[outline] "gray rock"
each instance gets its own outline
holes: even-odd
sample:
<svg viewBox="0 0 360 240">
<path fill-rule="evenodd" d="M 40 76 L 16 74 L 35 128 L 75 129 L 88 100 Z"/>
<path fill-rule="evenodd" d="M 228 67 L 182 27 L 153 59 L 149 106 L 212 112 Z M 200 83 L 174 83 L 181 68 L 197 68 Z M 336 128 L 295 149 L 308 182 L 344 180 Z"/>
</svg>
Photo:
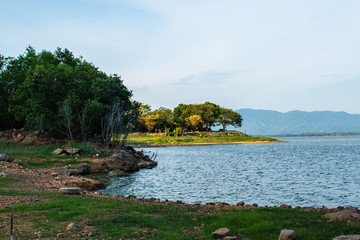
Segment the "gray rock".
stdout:
<svg viewBox="0 0 360 240">
<path fill-rule="evenodd" d="M 113 176 L 113 177 L 115 176 L 120 177 L 124 176 L 128 176 L 129 174 L 124 171 L 118 170 L 120 169 L 116 169 L 111 171 L 108 173 L 108 176 Z"/>
<path fill-rule="evenodd" d="M 73 155 L 80 154 L 84 151 L 82 149 L 78 148 L 67 147 L 64 149 L 64 153 L 68 154 L 69 155 Z"/>
<path fill-rule="evenodd" d="M 285 230 L 282 230 L 279 236 L 278 240 L 297 240 L 298 238 L 298 237 L 295 231 L 293 230 L 283 229 Z"/>
<path fill-rule="evenodd" d="M 8 161 L 9 158 L 8 155 L 7 155 L 4 153 L 0 153 L 0 161 Z"/>
<path fill-rule="evenodd" d="M 57 149 L 52 152 L 52 153 L 57 155 L 61 155 L 64 151 L 63 149 L 57 148 Z"/>
<path fill-rule="evenodd" d="M 232 235 L 230 230 L 228 228 L 224 227 L 224 228 L 217 229 L 216 231 L 212 233 L 213 237 L 216 238 L 223 238 L 227 236 L 231 236 Z"/>
<path fill-rule="evenodd" d="M 157 166 L 157 162 L 149 160 L 148 161 L 142 160 L 140 160 L 138 164 L 138 167 L 141 168 L 146 168 L 150 169 L 156 166 Z"/>
<path fill-rule="evenodd" d="M 7 177 L 7 174 L 3 172 L 1 172 L 0 175 L 0 177 Z"/>
<path fill-rule="evenodd" d="M 80 188 L 74 187 L 63 187 L 65 188 L 61 188 L 60 187 L 59 192 L 67 195 L 80 195 Z"/>
<path fill-rule="evenodd" d="M 139 159 L 138 159 L 131 154 L 123 150 L 121 152 L 115 153 L 110 157 L 100 164 L 100 169 L 111 171 L 116 169 L 128 172 L 138 171 L 139 169 L 138 165 L 139 161 Z"/>
<path fill-rule="evenodd" d="M 235 236 L 227 236 L 222 239 L 224 240 L 237 240 L 237 237 Z"/>
<path fill-rule="evenodd" d="M 360 240 L 360 235 L 342 235 L 340 236 L 339 236 L 335 238 L 332 239 L 334 240 Z"/>
<path fill-rule="evenodd" d="M 81 163 L 81 164 L 67 166 L 65 167 L 66 169 L 65 174 L 70 175 L 85 175 L 90 174 L 90 165 L 85 163 Z"/>
</svg>

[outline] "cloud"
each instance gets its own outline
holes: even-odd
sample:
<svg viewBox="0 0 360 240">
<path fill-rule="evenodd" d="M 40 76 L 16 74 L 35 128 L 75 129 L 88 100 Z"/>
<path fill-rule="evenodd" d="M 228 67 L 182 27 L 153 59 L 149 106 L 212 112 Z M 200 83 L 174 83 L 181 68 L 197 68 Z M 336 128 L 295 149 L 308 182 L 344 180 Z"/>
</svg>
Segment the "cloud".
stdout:
<svg viewBox="0 0 360 240">
<path fill-rule="evenodd" d="M 203 72 L 196 74 L 187 76 L 173 83 L 172 85 L 197 85 L 222 84 L 227 82 L 234 74 L 233 72 Z"/>
</svg>

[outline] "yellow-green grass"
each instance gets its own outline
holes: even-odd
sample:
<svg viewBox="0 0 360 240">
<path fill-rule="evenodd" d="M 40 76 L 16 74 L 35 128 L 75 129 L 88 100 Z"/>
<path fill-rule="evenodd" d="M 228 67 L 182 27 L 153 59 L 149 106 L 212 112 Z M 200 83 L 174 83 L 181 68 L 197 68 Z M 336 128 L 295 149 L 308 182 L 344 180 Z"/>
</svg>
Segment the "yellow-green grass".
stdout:
<svg viewBox="0 0 360 240">
<path fill-rule="evenodd" d="M 186 133 L 182 136 L 167 136 L 163 133 L 151 134 L 141 133 L 143 134 L 138 133 L 130 134 L 127 140 L 127 144 L 132 145 L 144 145 L 144 146 L 152 144 L 163 145 L 185 145 L 208 144 L 218 144 L 241 143 L 266 142 L 274 142 L 279 140 L 269 137 L 253 136 L 249 136 L 240 132 L 230 131 L 232 132 L 204 132 Z"/>
</svg>

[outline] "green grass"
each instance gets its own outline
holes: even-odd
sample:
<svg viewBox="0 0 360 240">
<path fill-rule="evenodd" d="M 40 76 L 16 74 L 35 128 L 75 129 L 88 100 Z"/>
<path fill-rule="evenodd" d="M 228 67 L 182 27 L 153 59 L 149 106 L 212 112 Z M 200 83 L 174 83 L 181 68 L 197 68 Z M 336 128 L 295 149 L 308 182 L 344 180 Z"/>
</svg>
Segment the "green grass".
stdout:
<svg viewBox="0 0 360 240">
<path fill-rule="evenodd" d="M 139 134 L 130 134 L 126 142 L 130 145 L 142 144 L 143 145 L 147 144 L 182 145 L 192 144 L 207 143 L 220 143 L 243 142 L 271 141 L 276 141 L 278 140 L 270 137 L 257 137 L 249 136 L 240 132 L 231 131 L 227 132 L 202 132 L 188 133 L 183 136 L 177 136 L 179 137 L 171 136 L 164 136 L 164 134 L 145 134 L 147 133 Z"/>
<path fill-rule="evenodd" d="M 88 161 L 79 161 L 75 159 L 67 160 L 59 160 L 55 159 L 53 160 L 49 160 L 45 159 L 47 160 L 43 160 L 31 161 L 32 160 L 25 161 L 28 167 L 33 168 L 42 168 L 60 166 L 65 166 L 77 164 L 82 163 L 91 163 Z"/>
<path fill-rule="evenodd" d="M 19 179 L 7 177 L 0 177 L 0 188 L 7 187 L 12 183 L 20 181 L 19 180 Z"/>
<path fill-rule="evenodd" d="M 41 145 L 37 146 L 18 144 L 7 144 L 0 141 L 0 153 L 6 153 L 9 157 L 9 161 L 14 159 L 18 159 L 23 160 L 26 164 L 25 166 L 33 168 L 39 168 L 59 166 L 63 166 L 73 164 L 77 164 L 83 162 L 90 163 L 87 161 L 79 161 L 83 158 L 87 157 L 91 157 L 95 152 L 93 148 L 90 144 L 84 143 L 75 143 L 71 144 L 71 147 L 82 148 L 86 152 L 82 154 L 79 157 L 75 156 L 63 155 L 56 155 L 52 153 L 55 149 L 67 147 L 68 146 L 52 145 Z M 110 155 L 106 153 L 100 155 L 100 157 L 104 157 Z"/>
<path fill-rule="evenodd" d="M 53 192 L 50 196 L 50 201 L 45 202 L 34 205 L 22 205 L 0 210 L 0 213 L 7 213 L 14 210 L 16 216 L 26 216 L 27 220 L 32 223 L 32 227 L 28 234 L 41 230 L 44 237 L 53 237 L 54 233 L 63 231 L 70 222 L 82 225 L 95 226 L 99 230 L 94 239 L 122 238 L 167 239 L 195 239 L 199 237 L 206 239 L 213 239 L 212 232 L 221 227 L 228 227 L 240 240 L 244 237 L 254 240 L 264 240 L 277 239 L 282 229 L 292 229 L 296 231 L 300 240 L 327 240 L 343 234 L 354 234 L 360 232 L 360 226 L 350 226 L 345 223 L 337 222 L 330 223 L 318 213 L 313 212 L 309 213 L 298 209 L 264 208 L 252 209 L 232 209 L 214 212 L 208 211 L 199 212 L 200 207 L 184 205 L 177 206 L 148 204 L 125 200 L 120 201 L 113 199 L 78 196 L 64 196 Z M 23 238 L 29 237 L 23 231 Z M 0 234 L 0 239 L 6 236 Z"/>
</svg>

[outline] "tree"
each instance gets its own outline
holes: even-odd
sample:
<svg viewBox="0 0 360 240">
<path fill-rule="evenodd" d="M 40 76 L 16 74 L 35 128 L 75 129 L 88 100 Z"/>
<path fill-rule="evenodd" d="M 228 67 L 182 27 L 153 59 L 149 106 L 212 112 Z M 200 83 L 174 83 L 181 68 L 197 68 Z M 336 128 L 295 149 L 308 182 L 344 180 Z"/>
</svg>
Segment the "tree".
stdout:
<svg viewBox="0 0 360 240">
<path fill-rule="evenodd" d="M 172 110 L 162 107 L 161 107 L 153 112 L 153 114 L 157 116 L 157 120 L 155 128 L 161 130 L 169 129 L 172 130 L 174 129 L 174 116 Z"/>
<path fill-rule="evenodd" d="M 189 124 L 190 125 L 192 129 L 197 130 L 201 129 L 204 123 L 204 122 L 201 117 L 200 115 L 192 115 L 188 118 Z"/>
<path fill-rule="evenodd" d="M 0 128 L 7 128 L 14 127 L 45 132 L 49 135 L 56 136 L 63 135 L 69 138 L 97 138 L 103 133 L 102 122 L 104 123 L 104 116 L 117 115 L 122 114 L 122 131 L 128 130 L 130 125 L 134 125 L 138 116 L 138 105 L 131 100 L 132 92 L 127 89 L 119 75 L 108 75 L 100 71 L 92 64 L 80 58 L 75 58 L 70 50 L 58 48 L 54 53 L 47 51 L 37 53 L 30 45 L 24 54 L 15 59 L 0 57 L 0 112 Z M 110 136 L 119 125 L 114 124 L 110 129 Z M 114 104 L 115 101 L 122 104 Z"/>
<path fill-rule="evenodd" d="M 154 128 L 157 123 L 157 121 L 159 117 L 158 115 L 151 113 L 147 115 L 142 118 L 143 121 L 145 126 L 149 133 L 150 132 L 154 129 Z"/>
<path fill-rule="evenodd" d="M 223 131 L 226 131 L 226 127 L 229 125 L 231 125 L 235 127 L 241 127 L 242 123 L 242 116 L 234 111 L 230 109 L 224 108 L 220 108 L 220 114 L 217 120 L 223 127 Z"/>
</svg>

